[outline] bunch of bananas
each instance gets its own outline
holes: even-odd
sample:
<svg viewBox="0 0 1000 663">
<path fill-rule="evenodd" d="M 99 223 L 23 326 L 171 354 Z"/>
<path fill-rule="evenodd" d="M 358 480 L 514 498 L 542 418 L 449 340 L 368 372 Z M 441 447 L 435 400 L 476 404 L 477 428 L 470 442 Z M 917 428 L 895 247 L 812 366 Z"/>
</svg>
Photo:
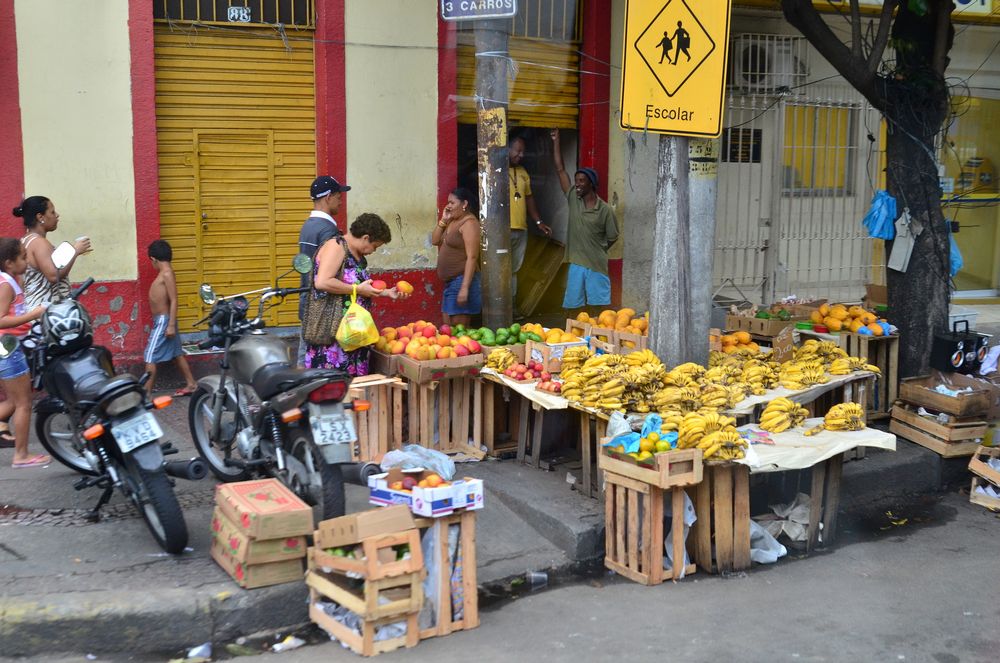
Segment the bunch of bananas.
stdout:
<svg viewBox="0 0 1000 663">
<path fill-rule="evenodd" d="M 493 350 L 487 357 L 485 364 L 488 368 L 501 372 L 505 370 L 517 362 L 517 357 L 507 348 L 499 348 Z"/>
<path fill-rule="evenodd" d="M 845 350 L 832 341 L 818 341 L 815 339 L 809 339 L 802 344 L 794 353 L 794 360 L 801 362 L 810 362 L 817 361 L 821 363 L 824 368 L 829 366 L 835 359 L 844 358 L 848 356 Z"/>
<path fill-rule="evenodd" d="M 678 426 L 678 449 L 698 448 L 703 450 L 703 458 L 723 459 L 742 458 L 746 443 L 735 428 L 735 419 L 714 412 L 705 414 L 699 413 L 687 413 Z"/>
<path fill-rule="evenodd" d="M 652 405 L 660 412 L 678 411 L 682 413 L 695 412 L 703 407 L 701 390 L 696 382 L 684 387 L 666 386 L 656 392 L 653 396 Z"/>
<path fill-rule="evenodd" d="M 574 346 L 564 350 L 562 358 L 562 363 L 561 370 L 564 374 L 566 370 L 573 370 L 581 368 L 585 361 L 593 355 L 586 346 Z"/>
<path fill-rule="evenodd" d="M 806 431 L 805 435 L 813 435 L 824 429 L 834 431 L 857 431 L 865 428 L 865 412 L 860 404 L 851 402 L 834 405 L 827 413 L 822 424 Z"/>
<path fill-rule="evenodd" d="M 567 368 L 564 360 L 562 374 L 563 379 L 562 396 L 586 406 L 609 411 L 621 411 L 650 412 L 656 395 L 662 384 L 665 376 L 665 368 L 656 355 L 647 349 L 626 355 L 606 354 L 591 356 L 578 368 Z"/>
<path fill-rule="evenodd" d="M 831 364 L 828 371 L 833 375 L 847 375 L 854 372 L 863 371 L 869 371 L 877 374 L 881 374 L 880 367 L 867 363 L 867 358 L 857 357 L 836 358 Z"/>
<path fill-rule="evenodd" d="M 785 397 L 779 397 L 769 402 L 761 415 L 760 427 L 768 432 L 778 433 L 800 425 L 808 415 L 807 409 Z"/>
<path fill-rule="evenodd" d="M 678 411 L 667 411 L 661 413 L 662 420 L 661 429 L 661 433 L 677 432 L 684 420 L 684 414 Z"/>
<path fill-rule="evenodd" d="M 779 373 L 779 382 L 782 387 L 794 391 L 804 389 L 812 385 L 827 383 L 829 379 L 826 374 L 823 364 L 816 360 L 806 362 L 797 360 L 792 360 L 782 364 Z"/>
<path fill-rule="evenodd" d="M 761 395 L 778 384 L 779 378 L 779 364 L 755 358 L 745 363 L 742 369 L 740 379 L 748 388 L 749 393 L 756 395 Z"/>
</svg>

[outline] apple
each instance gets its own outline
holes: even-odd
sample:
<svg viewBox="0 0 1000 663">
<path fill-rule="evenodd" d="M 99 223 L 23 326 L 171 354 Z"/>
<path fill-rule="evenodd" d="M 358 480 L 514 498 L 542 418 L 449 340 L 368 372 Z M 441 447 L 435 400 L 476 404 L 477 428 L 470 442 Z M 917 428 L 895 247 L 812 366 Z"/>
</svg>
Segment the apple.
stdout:
<svg viewBox="0 0 1000 663">
<path fill-rule="evenodd" d="M 452 345 L 452 337 L 444 334 L 438 334 L 436 337 L 436 343 L 443 347 L 448 347 Z"/>
<path fill-rule="evenodd" d="M 388 287 L 385 281 L 378 279 L 371 281 L 371 285 L 375 290 L 380 291 L 384 290 Z"/>
<path fill-rule="evenodd" d="M 533 372 L 529 370 L 530 371 L 526 371 L 523 375 L 523 379 L 529 380 L 534 378 L 535 377 Z"/>
<path fill-rule="evenodd" d="M 396 354 L 402 354 L 405 349 L 405 344 L 401 341 L 394 341 L 390 347 L 390 353 L 395 355 Z"/>
<path fill-rule="evenodd" d="M 450 325 L 446 324 L 442 324 L 439 330 L 440 334 L 451 336 L 452 332 Z"/>
<path fill-rule="evenodd" d="M 411 338 L 413 333 L 409 327 L 400 327 L 396 330 L 398 338 Z"/>
<path fill-rule="evenodd" d="M 456 356 L 461 357 L 469 356 L 470 352 L 468 348 L 463 344 L 459 343 L 452 348 Z"/>
<path fill-rule="evenodd" d="M 552 383 L 553 391 L 553 392 L 557 394 L 561 392 L 561 383 L 557 382 Z"/>
<path fill-rule="evenodd" d="M 482 348 L 480 344 L 476 341 L 470 338 L 470 339 L 467 345 L 469 349 L 472 354 L 480 353 Z"/>
<path fill-rule="evenodd" d="M 396 481 L 389 484 L 389 488 L 393 490 L 403 490 L 404 486 L 403 481 Z"/>
<path fill-rule="evenodd" d="M 542 370 L 540 374 L 540 378 L 544 381 L 550 381 L 552 376 L 549 372 Z"/>
</svg>

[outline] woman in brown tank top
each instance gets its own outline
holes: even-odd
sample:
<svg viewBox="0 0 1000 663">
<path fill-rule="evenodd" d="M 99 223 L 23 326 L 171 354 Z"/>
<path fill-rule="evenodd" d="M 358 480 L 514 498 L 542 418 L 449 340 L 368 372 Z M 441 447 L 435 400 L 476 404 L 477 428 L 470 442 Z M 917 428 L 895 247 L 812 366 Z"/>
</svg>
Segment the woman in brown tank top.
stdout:
<svg viewBox="0 0 1000 663">
<path fill-rule="evenodd" d="M 469 326 L 473 315 L 478 315 L 481 311 L 480 277 L 478 271 L 480 244 L 480 228 L 477 215 L 478 207 L 471 193 L 466 189 L 459 187 L 449 194 L 448 201 L 432 235 L 432 243 L 439 248 L 437 267 L 438 275 L 445 284 L 442 301 L 443 323 L 448 324 Z"/>
</svg>

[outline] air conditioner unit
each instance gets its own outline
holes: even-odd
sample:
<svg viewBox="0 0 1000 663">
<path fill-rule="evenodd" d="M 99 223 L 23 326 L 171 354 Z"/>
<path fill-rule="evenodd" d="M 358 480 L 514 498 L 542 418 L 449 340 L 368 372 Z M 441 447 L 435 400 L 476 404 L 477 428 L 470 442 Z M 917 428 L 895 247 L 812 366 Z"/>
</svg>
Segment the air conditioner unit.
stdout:
<svg viewBox="0 0 1000 663">
<path fill-rule="evenodd" d="M 757 93 L 776 92 L 785 89 L 792 89 L 805 82 L 808 75 L 801 38 L 769 35 L 738 35 L 732 40 L 729 60 L 730 64 L 727 84 L 731 88 Z"/>
</svg>

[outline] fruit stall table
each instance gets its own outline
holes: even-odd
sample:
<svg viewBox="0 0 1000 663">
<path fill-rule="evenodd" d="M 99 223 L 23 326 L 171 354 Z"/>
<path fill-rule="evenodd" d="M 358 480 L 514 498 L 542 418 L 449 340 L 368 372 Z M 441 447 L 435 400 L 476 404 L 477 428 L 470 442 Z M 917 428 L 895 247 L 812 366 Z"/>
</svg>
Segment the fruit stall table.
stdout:
<svg viewBox="0 0 1000 663">
<path fill-rule="evenodd" d="M 759 421 L 760 412 L 767 403 L 778 397 L 784 397 L 814 410 L 818 406 L 824 406 L 828 403 L 852 402 L 865 403 L 869 386 L 876 374 L 866 371 L 859 371 L 848 375 L 836 376 L 827 374 L 828 382 L 811 386 L 802 390 L 794 391 L 780 387 L 772 389 L 761 395 L 751 395 L 724 413 L 738 419 L 749 417 L 751 423 Z"/>
<path fill-rule="evenodd" d="M 537 382 L 517 382 L 488 368 L 483 368 L 479 375 L 483 390 L 482 403 L 483 438 L 489 455 L 495 455 L 497 450 L 495 440 L 495 417 L 496 389 L 501 388 L 517 401 L 511 403 L 511 408 L 518 408 L 517 458 L 519 462 L 529 463 L 535 467 L 540 467 L 541 445 L 546 412 L 552 410 L 565 410 L 569 405 L 568 401 L 557 394 L 541 391 L 536 388 Z M 530 436 L 531 441 L 529 450 L 528 441 Z"/>
</svg>

